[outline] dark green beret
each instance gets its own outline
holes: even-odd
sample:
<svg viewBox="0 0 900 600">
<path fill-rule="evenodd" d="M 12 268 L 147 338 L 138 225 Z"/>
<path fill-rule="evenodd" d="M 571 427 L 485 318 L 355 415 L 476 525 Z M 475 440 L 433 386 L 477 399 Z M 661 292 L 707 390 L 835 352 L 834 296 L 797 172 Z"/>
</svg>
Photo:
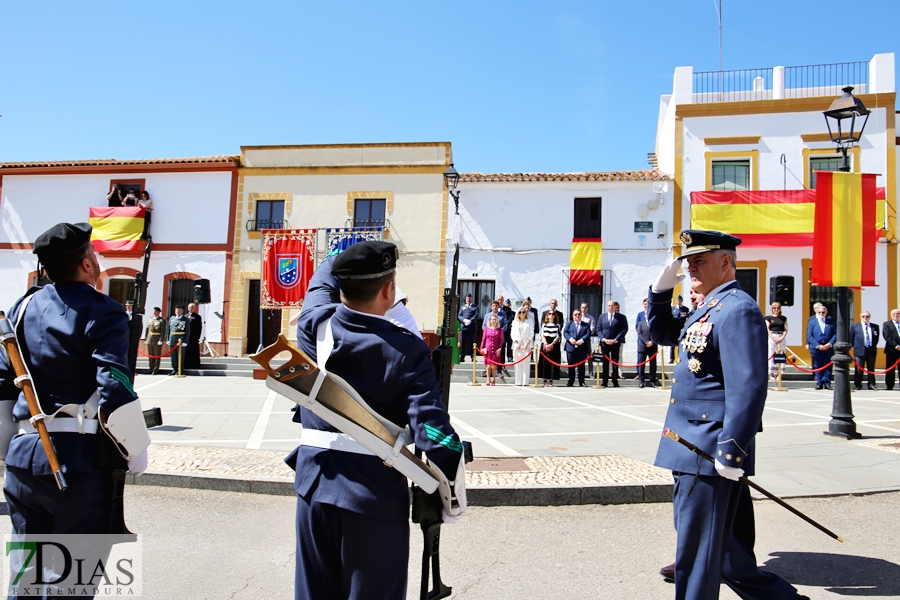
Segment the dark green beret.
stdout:
<svg viewBox="0 0 900 600">
<path fill-rule="evenodd" d="M 33 253 L 41 257 L 47 257 L 57 254 L 67 253 L 80 249 L 90 242 L 92 227 L 87 223 L 59 223 L 37 237 L 33 247 Z"/>
<path fill-rule="evenodd" d="M 688 256 L 719 249 L 728 250 L 736 250 L 736 247 L 741 244 L 742 240 L 735 236 L 717 231 L 703 230 L 686 230 L 681 232 L 680 239 L 683 245 L 683 250 L 678 258 L 683 258 Z"/>
<path fill-rule="evenodd" d="M 393 243 L 381 241 L 367 241 L 354 244 L 342 252 L 336 257 L 332 266 L 332 274 L 343 279 L 372 279 L 394 272 L 399 256 L 398 249 Z"/>
</svg>

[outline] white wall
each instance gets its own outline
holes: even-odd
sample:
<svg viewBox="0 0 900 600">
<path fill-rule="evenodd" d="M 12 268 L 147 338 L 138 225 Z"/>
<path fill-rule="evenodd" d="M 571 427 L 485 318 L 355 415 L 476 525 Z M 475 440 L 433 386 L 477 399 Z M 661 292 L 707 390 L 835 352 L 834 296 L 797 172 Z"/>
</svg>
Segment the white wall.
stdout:
<svg viewBox="0 0 900 600">
<path fill-rule="evenodd" d="M 0 242 L 32 243 L 38 235 L 60 222 L 88 222 L 90 207 L 106 207 L 110 180 L 143 179 L 153 202 L 153 237 L 155 243 L 223 244 L 228 241 L 228 223 L 230 212 L 231 182 L 232 174 L 228 172 L 191 172 L 187 173 L 114 173 L 75 175 L 4 175 L 2 181 L 2 197 L 0 201 Z"/>
</svg>

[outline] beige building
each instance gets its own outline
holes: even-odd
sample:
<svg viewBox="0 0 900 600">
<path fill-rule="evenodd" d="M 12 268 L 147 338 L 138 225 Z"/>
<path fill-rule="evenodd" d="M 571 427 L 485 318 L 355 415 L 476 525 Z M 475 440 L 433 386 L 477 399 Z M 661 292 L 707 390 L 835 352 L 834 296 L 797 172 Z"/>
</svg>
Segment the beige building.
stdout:
<svg viewBox="0 0 900 600">
<path fill-rule="evenodd" d="M 317 229 L 317 266 L 327 255 L 329 239 L 341 234 L 333 231 L 330 236 L 326 230 L 359 227 L 383 228 L 383 238 L 398 245 L 401 255 L 396 282 L 409 298 L 408 306 L 422 332 L 435 329 L 441 312 L 445 273 L 448 197 L 442 174 L 452 161 L 450 142 L 354 144 L 242 147 L 236 206 L 232 284 L 228 314 L 228 355 L 240 355 L 257 350 L 261 328 L 264 345 L 272 342 L 279 332 L 294 340 L 295 332 L 289 321 L 298 311 L 264 310 L 260 328 L 260 229 L 274 228 Z"/>
</svg>

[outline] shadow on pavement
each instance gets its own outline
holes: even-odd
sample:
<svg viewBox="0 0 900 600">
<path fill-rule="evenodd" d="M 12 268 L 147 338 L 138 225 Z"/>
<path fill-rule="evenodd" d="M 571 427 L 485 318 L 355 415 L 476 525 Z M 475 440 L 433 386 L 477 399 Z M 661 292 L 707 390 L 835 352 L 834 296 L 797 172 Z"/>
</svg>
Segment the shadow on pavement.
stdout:
<svg viewBox="0 0 900 600">
<path fill-rule="evenodd" d="M 777 573 L 793 584 L 826 588 L 829 592 L 850 596 L 900 596 L 900 565 L 877 558 L 827 553 L 783 552 L 773 553 L 763 568 Z"/>
</svg>

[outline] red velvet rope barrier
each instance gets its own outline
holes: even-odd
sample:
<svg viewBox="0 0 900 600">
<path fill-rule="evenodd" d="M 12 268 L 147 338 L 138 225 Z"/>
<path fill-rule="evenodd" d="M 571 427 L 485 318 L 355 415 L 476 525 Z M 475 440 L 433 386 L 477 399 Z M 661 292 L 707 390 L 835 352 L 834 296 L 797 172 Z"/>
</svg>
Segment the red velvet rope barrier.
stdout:
<svg viewBox="0 0 900 600">
<path fill-rule="evenodd" d="M 490 365 L 503 367 L 514 366 L 522 362 L 531 357 L 531 351 L 519 360 L 512 363 L 504 363 L 495 362 L 494 363 L 495 359 L 486 356 L 481 350 L 482 349 L 475 347 L 477 353 L 485 357 L 485 364 L 486 366 Z M 490 363 L 486 362 L 490 359 Z"/>
<path fill-rule="evenodd" d="M 608 356 L 604 354 L 604 358 L 613 364 L 622 368 L 634 368 L 645 365 L 652 361 L 659 353 L 659 349 L 656 353 L 644 361 L 644 362 L 633 365 L 620 364 L 613 360 Z"/>
<path fill-rule="evenodd" d="M 819 368 L 815 369 L 806 369 L 797 365 L 791 359 L 787 359 L 788 364 L 803 372 L 810 373 L 815 373 L 824 370 L 829 367 L 834 363 L 831 361 L 825 365 Z"/>
<path fill-rule="evenodd" d="M 159 356 L 154 356 L 146 353 L 140 350 L 140 348 L 137 349 L 140 354 L 146 357 L 154 359 L 160 359 L 170 355 L 178 348 L 178 344 L 172 348 L 168 352 Z"/>
<path fill-rule="evenodd" d="M 881 371 L 870 371 L 860 365 L 854 357 L 853 361 L 856 367 L 861 370 L 866 374 L 879 375 L 885 374 L 891 371 L 900 365 L 900 358 L 895 362 L 893 366 Z"/>
<path fill-rule="evenodd" d="M 592 358 L 590 354 L 585 360 L 578 363 L 565 365 L 555 362 L 544 354 L 543 351 L 539 351 L 541 356 L 542 356 L 549 362 L 553 365 L 563 368 L 574 368 L 585 364 Z"/>
</svg>

